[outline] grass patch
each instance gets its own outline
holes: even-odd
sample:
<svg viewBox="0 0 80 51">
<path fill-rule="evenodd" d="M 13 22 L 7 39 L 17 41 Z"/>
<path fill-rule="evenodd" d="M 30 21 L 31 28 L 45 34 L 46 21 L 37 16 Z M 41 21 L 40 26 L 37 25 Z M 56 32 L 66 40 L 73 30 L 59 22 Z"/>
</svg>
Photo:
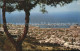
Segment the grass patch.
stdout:
<svg viewBox="0 0 80 51">
<path fill-rule="evenodd" d="M 66 32 L 63 30 L 59 30 L 59 32 Z"/>
</svg>

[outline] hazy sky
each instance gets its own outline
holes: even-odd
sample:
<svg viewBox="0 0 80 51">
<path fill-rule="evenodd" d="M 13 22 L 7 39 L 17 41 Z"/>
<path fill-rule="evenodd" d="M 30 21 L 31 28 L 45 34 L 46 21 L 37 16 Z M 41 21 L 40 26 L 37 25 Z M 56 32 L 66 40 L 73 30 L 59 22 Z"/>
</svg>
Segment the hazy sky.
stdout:
<svg viewBox="0 0 80 51">
<path fill-rule="evenodd" d="M 80 0 L 76 1 L 73 1 L 73 2 L 69 4 L 65 4 L 65 5 L 61 7 L 60 5 L 57 5 L 57 7 L 52 6 L 54 7 L 48 6 L 47 5 L 45 6 L 47 11 L 49 12 L 47 13 L 57 13 L 70 12 L 80 12 Z M 36 7 L 32 9 L 30 13 L 42 13 L 40 10 L 40 6 L 38 4 Z M 15 12 L 11 12 L 15 14 L 16 12 L 16 14 L 23 13 L 25 12 L 23 11 L 18 12 L 20 11 L 13 11 Z"/>
<path fill-rule="evenodd" d="M 73 3 L 67 4 L 61 7 L 60 5 L 56 5 L 58 6 L 56 7 L 52 6 L 54 7 L 48 6 L 46 6 L 46 9 L 49 13 L 54 12 L 80 12 L 80 0 L 76 1 L 71 2 Z M 37 6 L 32 10 L 31 9 L 31 13 L 35 12 L 33 13 L 40 12 L 40 9 L 39 8 L 41 7 Z M 36 12 L 36 10 L 37 10 L 37 11 Z"/>
</svg>

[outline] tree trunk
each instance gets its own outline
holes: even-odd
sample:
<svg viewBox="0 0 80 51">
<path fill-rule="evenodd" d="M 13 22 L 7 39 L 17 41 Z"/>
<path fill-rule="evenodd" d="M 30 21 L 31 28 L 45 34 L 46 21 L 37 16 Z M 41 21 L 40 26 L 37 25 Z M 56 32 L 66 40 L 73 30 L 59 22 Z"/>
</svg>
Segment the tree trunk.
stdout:
<svg viewBox="0 0 80 51">
<path fill-rule="evenodd" d="M 16 50 L 17 51 L 22 51 L 22 44 L 17 44 L 15 48 Z"/>
<path fill-rule="evenodd" d="M 17 40 L 16 42 L 15 39 L 12 37 L 7 28 L 6 21 L 5 13 L 6 9 L 6 2 L 7 1 L 3 0 L 4 2 L 3 7 L 3 11 L 2 9 L 3 13 L 3 25 L 4 31 L 10 41 L 14 46 L 16 50 L 17 51 L 22 51 L 22 43 L 25 38 L 26 38 L 26 34 L 28 33 L 28 29 L 29 17 L 30 13 L 29 12 L 30 9 L 28 10 L 27 11 L 25 7 L 24 11 L 25 9 L 25 21 L 24 34 L 23 32 L 22 36 L 20 36 Z"/>
</svg>

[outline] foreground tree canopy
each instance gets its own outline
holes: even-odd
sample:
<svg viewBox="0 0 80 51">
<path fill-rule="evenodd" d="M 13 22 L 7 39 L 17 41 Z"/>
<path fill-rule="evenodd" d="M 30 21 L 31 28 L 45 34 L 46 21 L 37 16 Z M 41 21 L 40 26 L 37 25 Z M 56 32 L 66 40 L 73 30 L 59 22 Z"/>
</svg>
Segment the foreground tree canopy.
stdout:
<svg viewBox="0 0 80 51">
<path fill-rule="evenodd" d="M 41 10 L 42 12 L 46 12 L 45 7 L 45 5 L 49 5 L 52 6 L 57 7 L 57 5 L 63 6 L 72 2 L 74 0 L 18 0 L 20 1 L 16 0 L 6 0 L 6 12 L 11 12 L 17 10 L 15 9 L 19 10 L 23 10 L 25 5 L 27 10 L 28 8 L 30 10 L 38 4 L 41 6 Z M 2 9 L 3 4 L 3 0 L 1 1 L 0 2 L 0 6 Z"/>
<path fill-rule="evenodd" d="M 16 0 L 2 0 L 4 1 L 0 1 L 0 8 L 2 8 L 3 24 L 4 32 L 5 32 L 8 38 L 14 46 L 16 50 L 17 51 L 22 51 L 22 43 L 26 37 L 26 36 L 28 32 L 28 26 L 30 13 L 30 10 L 34 8 L 37 4 L 42 5 L 41 8 L 43 9 L 41 10 L 43 13 L 46 12 L 45 7 L 45 5 L 55 6 L 56 8 L 57 5 L 64 6 L 66 4 L 68 4 L 72 2 L 74 0 L 18 0 L 20 1 Z M 8 30 L 7 27 L 6 23 L 6 19 L 5 12 L 12 12 L 16 10 L 16 9 L 19 10 L 24 10 L 25 14 L 25 26 L 23 32 L 24 32 L 21 36 L 20 35 L 16 41 L 15 40 L 11 35 Z"/>
</svg>

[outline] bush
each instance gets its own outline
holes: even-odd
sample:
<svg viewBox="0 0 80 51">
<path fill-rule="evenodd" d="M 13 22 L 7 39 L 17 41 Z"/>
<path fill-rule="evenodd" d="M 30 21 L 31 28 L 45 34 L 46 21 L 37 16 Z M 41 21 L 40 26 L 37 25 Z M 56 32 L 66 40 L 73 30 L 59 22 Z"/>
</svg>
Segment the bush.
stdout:
<svg viewBox="0 0 80 51">
<path fill-rule="evenodd" d="M 5 49 L 3 50 L 10 51 L 15 51 L 15 49 L 11 42 L 7 39 L 9 38 L 6 38 L 4 42 L 3 48 Z"/>
<path fill-rule="evenodd" d="M 5 36 L 0 36 L 0 49 L 4 50 L 5 51 L 5 50 L 8 51 L 15 51 L 15 50 L 13 46 L 6 36 L 4 35 Z"/>
<path fill-rule="evenodd" d="M 6 38 L 5 36 L 0 36 L 0 49 L 3 49 L 4 42 Z"/>
</svg>

